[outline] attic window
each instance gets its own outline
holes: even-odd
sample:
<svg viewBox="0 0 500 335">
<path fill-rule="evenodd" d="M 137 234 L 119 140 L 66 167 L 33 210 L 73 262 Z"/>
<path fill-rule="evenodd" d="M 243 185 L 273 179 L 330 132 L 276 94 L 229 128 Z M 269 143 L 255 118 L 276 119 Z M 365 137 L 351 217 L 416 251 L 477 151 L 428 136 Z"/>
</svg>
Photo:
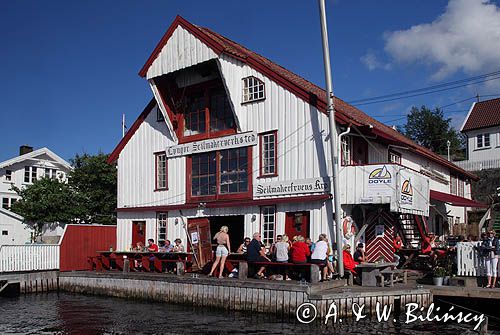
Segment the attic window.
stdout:
<svg viewBox="0 0 500 335">
<path fill-rule="evenodd" d="M 249 77 L 243 78 L 243 91 L 242 102 L 244 103 L 261 100 L 265 99 L 265 86 L 263 82 L 255 77 L 251 76 Z"/>
</svg>

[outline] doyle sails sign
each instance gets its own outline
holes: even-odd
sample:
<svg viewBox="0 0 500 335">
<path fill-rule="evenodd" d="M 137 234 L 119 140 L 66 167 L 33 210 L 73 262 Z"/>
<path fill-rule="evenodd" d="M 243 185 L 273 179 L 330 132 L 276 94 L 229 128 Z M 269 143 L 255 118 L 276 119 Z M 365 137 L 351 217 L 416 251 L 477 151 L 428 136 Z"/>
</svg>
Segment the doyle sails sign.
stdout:
<svg viewBox="0 0 500 335">
<path fill-rule="evenodd" d="M 390 196 L 394 194 L 395 190 L 395 170 L 393 165 L 375 165 L 371 166 L 371 170 L 369 170 L 367 181 L 367 189 L 366 196 Z"/>
<path fill-rule="evenodd" d="M 328 178 L 310 178 L 312 179 L 307 179 L 288 181 L 284 181 L 269 183 L 255 185 L 253 190 L 254 198 L 263 197 L 285 195 L 297 195 L 315 193 L 330 193 L 330 182 Z"/>
<path fill-rule="evenodd" d="M 175 157 L 189 155 L 199 153 L 243 147 L 256 145 L 258 140 L 257 132 L 248 132 L 227 136 L 182 144 L 171 146 L 166 148 L 166 157 Z"/>
</svg>

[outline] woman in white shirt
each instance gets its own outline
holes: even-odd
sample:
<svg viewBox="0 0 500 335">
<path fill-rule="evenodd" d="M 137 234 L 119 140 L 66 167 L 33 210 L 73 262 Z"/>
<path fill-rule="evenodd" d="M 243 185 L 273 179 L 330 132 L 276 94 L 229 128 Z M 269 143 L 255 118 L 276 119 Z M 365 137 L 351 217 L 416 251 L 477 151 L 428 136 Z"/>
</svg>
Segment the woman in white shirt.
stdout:
<svg viewBox="0 0 500 335">
<path fill-rule="evenodd" d="M 315 245 L 315 248 L 311 256 L 311 263 L 316 264 L 320 267 L 320 270 L 322 274 L 322 281 L 328 280 L 328 270 L 327 265 L 328 249 L 328 244 L 326 240 L 327 239 L 326 234 L 320 234 L 318 240 Z"/>
</svg>

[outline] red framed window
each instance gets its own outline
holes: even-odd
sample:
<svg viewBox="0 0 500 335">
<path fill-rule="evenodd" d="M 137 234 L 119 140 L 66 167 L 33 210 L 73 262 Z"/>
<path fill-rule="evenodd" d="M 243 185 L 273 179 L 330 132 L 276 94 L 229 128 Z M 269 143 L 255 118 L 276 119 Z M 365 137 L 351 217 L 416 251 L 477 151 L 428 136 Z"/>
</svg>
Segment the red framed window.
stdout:
<svg viewBox="0 0 500 335">
<path fill-rule="evenodd" d="M 168 169 L 167 158 L 165 152 L 161 152 L 159 153 L 155 153 L 155 190 L 159 191 L 160 190 L 167 190 L 168 188 Z"/>
<path fill-rule="evenodd" d="M 179 141 L 181 143 L 217 137 L 236 133 L 235 121 L 227 95 L 224 88 L 221 83 L 214 81 L 186 88 L 185 95 L 185 103 L 180 103 L 182 111 L 178 111 L 179 126 L 177 130 Z"/>
<path fill-rule="evenodd" d="M 187 157 L 187 176 L 186 180 L 187 198 L 188 201 L 243 199 L 251 198 L 252 190 L 251 147 L 238 148 L 197 154 Z"/>
<path fill-rule="evenodd" d="M 278 175 L 277 166 L 277 131 L 272 131 L 260 134 L 259 133 L 260 143 L 260 177 L 272 177 Z"/>
</svg>

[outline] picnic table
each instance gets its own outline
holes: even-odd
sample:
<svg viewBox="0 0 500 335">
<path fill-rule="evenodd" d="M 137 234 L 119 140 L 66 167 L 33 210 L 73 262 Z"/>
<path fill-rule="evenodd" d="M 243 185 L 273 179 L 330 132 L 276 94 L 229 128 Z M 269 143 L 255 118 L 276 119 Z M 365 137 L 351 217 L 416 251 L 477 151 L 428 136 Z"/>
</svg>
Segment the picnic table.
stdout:
<svg viewBox="0 0 500 335">
<path fill-rule="evenodd" d="M 380 262 L 375 263 L 359 263 L 356 267 L 361 273 L 361 285 L 369 287 L 377 287 L 377 276 L 380 276 L 380 272 L 391 267 L 395 267 L 398 263 Z"/>
</svg>

